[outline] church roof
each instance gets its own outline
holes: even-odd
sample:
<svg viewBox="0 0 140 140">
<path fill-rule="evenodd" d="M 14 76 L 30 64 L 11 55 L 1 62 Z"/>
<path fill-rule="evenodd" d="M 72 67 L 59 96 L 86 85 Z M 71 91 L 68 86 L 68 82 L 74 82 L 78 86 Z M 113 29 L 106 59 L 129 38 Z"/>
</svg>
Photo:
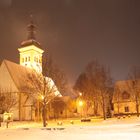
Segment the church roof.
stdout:
<svg viewBox="0 0 140 140">
<path fill-rule="evenodd" d="M 34 45 L 40 48 L 41 48 L 41 44 L 37 41 L 33 39 L 30 39 L 26 40 L 21 43 L 21 47 L 25 47 L 30 45 Z"/>
<path fill-rule="evenodd" d="M 30 78 L 30 75 L 34 73 L 34 70 L 31 69 L 24 66 L 22 66 L 13 62 L 7 60 L 3 60 L 2 65 L 1 63 L 0 70 L 1 68 L 1 66 L 4 65 L 7 69 L 9 73 L 11 78 L 18 90 L 19 93 L 20 92 L 27 93 L 31 93 L 35 91 L 37 89 L 35 88 L 33 89 L 32 87 L 31 89 L 29 88 L 34 86 Z M 50 87 L 51 88 L 55 88 L 52 90 L 55 90 L 54 93 L 57 97 L 57 95 L 61 95 L 57 89 L 57 86 L 56 88 L 55 84 L 51 78 L 47 77 L 44 79 L 46 79 L 46 83 L 47 82 L 50 84 L 46 85 L 47 86 L 49 85 Z M 6 77 L 5 75 L 1 74 L 2 75 L 4 76 L 2 77 Z M 11 91 L 13 92 L 17 92 L 17 91 Z M 34 79 L 35 81 L 38 79 Z M 3 71 L 0 71 L 0 73 L 1 72 Z"/>
<path fill-rule="evenodd" d="M 19 91 L 19 92 L 23 92 L 22 86 L 23 87 L 27 86 L 26 85 L 26 82 L 28 78 L 28 74 L 31 73 L 31 69 L 25 67 L 15 63 L 7 60 L 3 60 L 2 64 L 0 65 L 4 64 L 6 67 L 14 83 Z"/>
</svg>

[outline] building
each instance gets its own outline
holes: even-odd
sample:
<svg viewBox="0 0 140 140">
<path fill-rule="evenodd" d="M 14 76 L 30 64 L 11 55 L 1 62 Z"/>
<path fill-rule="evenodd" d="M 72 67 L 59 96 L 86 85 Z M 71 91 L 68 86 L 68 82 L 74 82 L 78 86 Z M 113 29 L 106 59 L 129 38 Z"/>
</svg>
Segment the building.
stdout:
<svg viewBox="0 0 140 140">
<path fill-rule="evenodd" d="M 27 40 L 23 41 L 20 48 L 18 48 L 18 50 L 20 54 L 20 60 L 19 64 L 6 60 L 3 60 L 0 67 L 0 94 L 4 94 L 7 95 L 7 99 L 10 96 L 13 100 L 14 98 L 15 105 L 11 107 L 9 111 L 13 113 L 13 119 L 16 120 L 35 120 L 36 118 L 39 114 L 39 107 L 37 101 L 34 100 L 31 95 L 33 94 L 36 89 L 32 88 L 32 89 L 29 87 L 34 87 L 34 84 L 33 86 L 30 78 L 29 80 L 29 75 L 35 72 L 39 75 L 42 71 L 42 56 L 44 51 L 41 47 L 40 43 L 36 40 L 35 35 L 36 31 L 36 27 L 33 22 L 32 19 L 31 21 L 27 28 L 28 30 L 28 36 Z M 49 82 L 49 87 L 54 89 L 53 93 L 55 97 L 56 96 L 60 95 L 60 94 L 52 79 L 48 77 L 44 77 L 45 81 Z M 11 104 L 12 106 L 12 102 L 9 102 L 9 106 Z M 6 111 L 9 109 L 5 110 L 7 109 L 3 110 Z M 26 82 L 29 81 L 30 83 Z M 37 106 L 37 108 L 34 107 Z"/>
<path fill-rule="evenodd" d="M 26 40 L 21 43 L 21 47 L 18 49 L 20 54 L 20 65 L 28 67 L 34 69 L 38 72 L 42 72 L 42 55 L 44 51 L 43 50 L 42 48 L 41 50 L 41 46 L 39 42 L 37 41 L 36 40 L 35 36 L 36 30 L 35 32 L 36 27 L 33 22 L 32 19 L 30 24 L 29 24 L 27 28 L 28 30 L 28 36 L 27 40 Z"/>
<path fill-rule="evenodd" d="M 3 60 L 3 61 L 0 67 L 0 87 L 1 93 L 7 94 L 11 94 L 16 100 L 16 105 L 10 109 L 10 112 L 12 112 L 14 116 L 14 120 L 30 120 L 34 119 L 33 116 L 31 116 L 35 113 L 32 112 L 33 100 L 31 102 L 31 98 L 29 98 L 28 94 L 25 94 L 25 92 L 23 88 L 24 87 L 26 86 L 26 81 L 28 77 L 28 74 L 30 71 L 31 70 L 26 68 L 26 67 L 18 65 L 18 64 L 11 62 L 7 60 Z M 31 115 L 29 114 L 33 114 Z"/>
<path fill-rule="evenodd" d="M 134 85 L 132 80 L 128 80 L 124 81 L 120 81 L 116 82 L 114 89 L 113 100 L 112 100 L 114 111 L 114 115 L 121 115 L 136 114 L 137 112 L 136 94 L 136 92 L 134 88 Z M 138 98 L 137 98 L 139 103 L 140 99 Z M 139 104 L 138 106 L 138 111 L 139 109 Z M 137 86 L 139 85 L 138 83 Z"/>
</svg>

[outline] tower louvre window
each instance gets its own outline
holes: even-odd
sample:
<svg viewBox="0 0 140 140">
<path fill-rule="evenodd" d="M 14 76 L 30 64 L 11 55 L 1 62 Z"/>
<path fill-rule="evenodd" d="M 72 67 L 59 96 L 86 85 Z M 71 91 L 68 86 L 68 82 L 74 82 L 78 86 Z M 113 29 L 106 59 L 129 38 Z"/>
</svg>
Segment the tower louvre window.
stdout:
<svg viewBox="0 0 140 140">
<path fill-rule="evenodd" d="M 41 63 L 41 59 L 39 59 L 39 63 Z"/>
<path fill-rule="evenodd" d="M 34 61 L 36 62 L 36 57 L 34 57 Z"/>
<path fill-rule="evenodd" d="M 43 58 L 39 57 L 39 63 L 42 63 L 42 59 Z"/>
<path fill-rule="evenodd" d="M 27 56 L 25 59 L 25 62 L 27 62 Z"/>
<path fill-rule="evenodd" d="M 30 61 L 30 55 L 28 58 L 28 61 Z"/>
<path fill-rule="evenodd" d="M 24 63 L 24 58 L 22 58 L 22 63 Z"/>
</svg>

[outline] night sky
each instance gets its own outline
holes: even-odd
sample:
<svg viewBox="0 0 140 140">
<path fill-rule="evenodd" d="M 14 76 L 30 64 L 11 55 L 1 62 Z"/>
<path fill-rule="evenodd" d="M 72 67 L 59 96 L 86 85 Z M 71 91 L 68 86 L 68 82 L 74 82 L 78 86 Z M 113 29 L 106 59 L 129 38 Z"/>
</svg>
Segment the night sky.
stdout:
<svg viewBox="0 0 140 140">
<path fill-rule="evenodd" d="M 35 22 L 38 28 L 36 37 L 38 41 L 42 44 L 42 47 L 47 49 L 48 53 L 52 55 L 56 62 L 65 72 L 69 80 L 73 85 L 75 80 L 78 76 L 84 69 L 88 62 L 92 60 L 97 59 L 101 63 L 110 67 L 113 78 L 117 80 L 125 79 L 129 70 L 131 66 L 137 65 L 140 66 L 140 0 L 0 0 L 0 61 L 7 59 L 19 63 L 19 54 L 16 48 L 20 47 L 20 43 L 27 38 L 27 32 L 26 27 L 30 20 L 30 14 L 32 14 Z"/>
</svg>

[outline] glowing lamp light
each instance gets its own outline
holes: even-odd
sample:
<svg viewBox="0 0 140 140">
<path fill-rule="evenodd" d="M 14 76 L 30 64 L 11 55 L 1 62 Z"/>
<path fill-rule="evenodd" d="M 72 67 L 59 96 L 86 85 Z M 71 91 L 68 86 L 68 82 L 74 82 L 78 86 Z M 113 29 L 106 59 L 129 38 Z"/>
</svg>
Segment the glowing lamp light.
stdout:
<svg viewBox="0 0 140 140">
<path fill-rule="evenodd" d="M 83 93 L 79 92 L 79 96 L 82 96 L 82 94 Z"/>
<path fill-rule="evenodd" d="M 81 106 L 82 107 L 84 103 L 82 102 L 84 101 L 79 101 L 79 106 Z"/>
<path fill-rule="evenodd" d="M 44 96 L 42 95 L 41 94 L 41 99 L 44 100 Z"/>
</svg>

